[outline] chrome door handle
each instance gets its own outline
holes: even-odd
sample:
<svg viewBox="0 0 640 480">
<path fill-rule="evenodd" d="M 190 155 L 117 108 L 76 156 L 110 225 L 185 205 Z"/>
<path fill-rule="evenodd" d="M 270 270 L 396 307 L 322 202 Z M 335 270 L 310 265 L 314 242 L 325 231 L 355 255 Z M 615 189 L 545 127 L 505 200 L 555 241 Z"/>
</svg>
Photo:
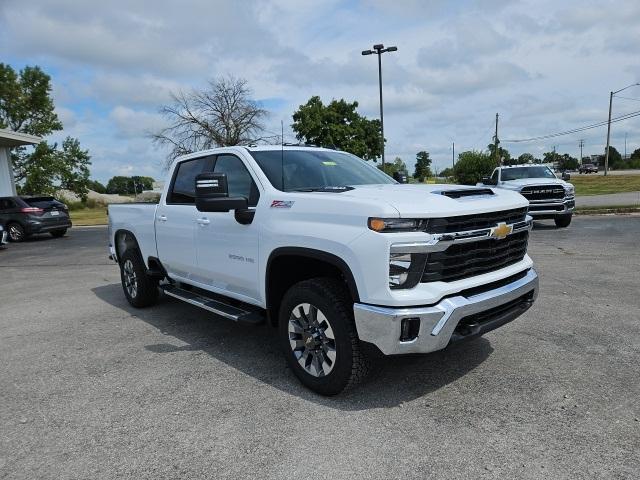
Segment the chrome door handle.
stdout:
<svg viewBox="0 0 640 480">
<path fill-rule="evenodd" d="M 196 220 L 197 223 L 201 225 L 206 225 L 210 224 L 210 220 L 206 218 L 200 218 Z"/>
<path fill-rule="evenodd" d="M 165 215 L 161 215 L 157 217 L 158 220 L 163 222 L 167 221 L 167 217 Z"/>
</svg>

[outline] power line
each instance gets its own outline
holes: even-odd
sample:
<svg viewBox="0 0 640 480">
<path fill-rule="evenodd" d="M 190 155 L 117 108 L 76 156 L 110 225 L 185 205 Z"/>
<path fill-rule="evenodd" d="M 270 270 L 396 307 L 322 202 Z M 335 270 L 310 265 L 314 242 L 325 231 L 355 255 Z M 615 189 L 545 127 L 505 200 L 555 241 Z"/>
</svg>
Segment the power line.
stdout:
<svg viewBox="0 0 640 480">
<path fill-rule="evenodd" d="M 503 143 L 518 143 L 527 142 L 546 139 L 581 132 L 587 130 L 604 126 L 608 124 L 608 121 L 603 121 L 598 123 L 561 132 L 528 138 L 522 139 L 514 139 L 502 140 Z M 640 111 L 636 111 L 611 119 L 611 123 L 615 123 L 621 121 L 640 115 Z"/>
<path fill-rule="evenodd" d="M 629 100 L 638 101 L 640 102 L 640 98 L 625 97 L 625 96 L 614 95 L 615 98 L 617 98 Z"/>
</svg>

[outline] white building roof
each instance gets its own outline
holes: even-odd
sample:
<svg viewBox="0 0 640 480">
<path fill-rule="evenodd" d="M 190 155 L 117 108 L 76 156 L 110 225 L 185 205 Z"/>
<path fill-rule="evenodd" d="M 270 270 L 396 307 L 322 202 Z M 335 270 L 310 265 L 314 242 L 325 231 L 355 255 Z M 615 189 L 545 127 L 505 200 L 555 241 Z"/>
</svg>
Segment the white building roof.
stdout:
<svg viewBox="0 0 640 480">
<path fill-rule="evenodd" d="M 41 138 L 36 136 L 13 131 L 4 129 L 0 129 L 0 147 L 14 147 L 24 145 L 32 145 L 39 144 L 42 140 Z"/>
</svg>

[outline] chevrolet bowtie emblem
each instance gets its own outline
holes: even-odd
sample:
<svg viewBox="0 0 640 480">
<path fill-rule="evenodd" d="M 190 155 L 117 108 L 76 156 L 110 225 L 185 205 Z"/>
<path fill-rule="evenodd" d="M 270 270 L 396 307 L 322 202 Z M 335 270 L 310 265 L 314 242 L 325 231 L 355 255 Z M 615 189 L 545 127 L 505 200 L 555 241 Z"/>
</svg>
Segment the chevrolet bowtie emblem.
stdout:
<svg viewBox="0 0 640 480">
<path fill-rule="evenodd" d="M 498 239 L 502 239 L 506 238 L 510 234 L 511 234 L 513 230 L 513 226 L 502 222 L 497 225 L 497 226 L 492 228 L 490 235 L 493 238 Z"/>
</svg>

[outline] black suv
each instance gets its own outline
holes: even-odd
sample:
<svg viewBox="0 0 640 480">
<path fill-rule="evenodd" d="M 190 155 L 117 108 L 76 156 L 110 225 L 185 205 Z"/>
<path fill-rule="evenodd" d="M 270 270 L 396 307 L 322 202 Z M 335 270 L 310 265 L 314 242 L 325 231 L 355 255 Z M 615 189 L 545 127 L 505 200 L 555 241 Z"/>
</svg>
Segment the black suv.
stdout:
<svg viewBox="0 0 640 480">
<path fill-rule="evenodd" d="M 55 237 L 62 237 L 72 225 L 66 205 L 49 196 L 33 197 L 15 197 L 0 197 L 0 224 L 4 225 L 10 240 L 16 242 L 20 242 L 30 235 L 41 233 L 49 233 Z"/>
</svg>

